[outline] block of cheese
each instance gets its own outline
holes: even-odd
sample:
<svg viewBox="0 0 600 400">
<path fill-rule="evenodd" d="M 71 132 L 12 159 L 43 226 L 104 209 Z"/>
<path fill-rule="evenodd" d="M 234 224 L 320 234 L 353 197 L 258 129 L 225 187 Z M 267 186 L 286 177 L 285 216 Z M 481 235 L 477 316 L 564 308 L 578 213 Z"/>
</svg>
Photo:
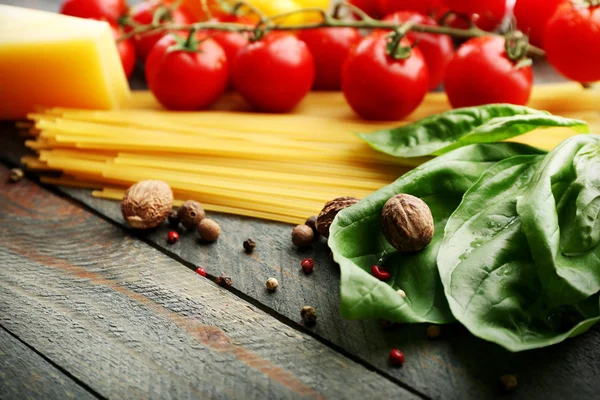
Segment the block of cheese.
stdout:
<svg viewBox="0 0 600 400">
<path fill-rule="evenodd" d="M 53 107 L 57 106 L 96 109 L 110 109 L 117 108 L 128 100 L 130 93 L 128 84 L 109 25 L 105 22 L 75 18 L 52 13 L 0 4 L 0 119 L 16 119 L 23 118 L 37 107 Z"/>
</svg>

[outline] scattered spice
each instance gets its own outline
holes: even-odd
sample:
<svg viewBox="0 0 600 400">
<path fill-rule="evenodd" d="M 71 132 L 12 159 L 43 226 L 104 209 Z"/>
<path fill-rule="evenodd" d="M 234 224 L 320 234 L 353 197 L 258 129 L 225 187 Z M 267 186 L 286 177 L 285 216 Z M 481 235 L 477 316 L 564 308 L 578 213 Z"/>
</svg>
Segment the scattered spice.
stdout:
<svg viewBox="0 0 600 400">
<path fill-rule="evenodd" d="M 207 275 L 207 274 L 206 270 L 202 267 L 198 267 L 196 270 L 196 273 L 204 277 L 208 276 Z"/>
<path fill-rule="evenodd" d="M 273 278 L 269 278 L 266 282 L 266 288 L 270 291 L 275 291 L 278 287 L 278 283 L 277 279 Z"/>
<path fill-rule="evenodd" d="M 504 375 L 500 377 L 500 381 L 502 385 L 504 390 L 508 392 L 512 392 L 516 390 L 517 388 L 518 383 L 517 378 L 515 375 Z"/>
<path fill-rule="evenodd" d="M 309 246 L 314 242 L 315 238 L 312 228 L 306 225 L 299 225 L 294 228 L 292 235 L 292 240 L 293 244 L 299 248 L 303 248 Z"/>
<path fill-rule="evenodd" d="M 199 224 L 197 228 L 199 234 L 202 239 L 211 242 L 215 241 L 220 237 L 221 229 L 219 225 L 216 221 L 209 219 L 203 219 Z"/>
<path fill-rule="evenodd" d="M 15 183 L 19 181 L 24 178 L 24 173 L 22 169 L 18 168 L 14 168 L 10 170 L 9 177 L 9 181 Z"/>
<path fill-rule="evenodd" d="M 317 314 L 315 309 L 311 306 L 306 306 L 301 309 L 301 315 L 302 319 L 306 325 L 314 325 L 316 322 L 317 318 Z"/>
<path fill-rule="evenodd" d="M 429 325 L 427 329 L 427 334 L 428 338 L 434 339 L 439 337 L 441 334 L 441 330 L 440 326 L 436 325 Z"/>
<path fill-rule="evenodd" d="M 178 232 L 174 231 L 170 231 L 168 234 L 167 238 L 167 242 L 171 244 L 172 244 L 176 243 L 179 239 L 179 235 Z"/>
<path fill-rule="evenodd" d="M 325 205 L 321 212 L 317 218 L 317 222 L 316 227 L 319 233 L 327 238 L 329 235 L 329 230 L 332 223 L 336 216 L 340 211 L 357 203 L 361 200 L 353 197 L 341 197 L 333 200 L 325 204 Z"/>
<path fill-rule="evenodd" d="M 181 223 L 185 228 L 189 230 L 193 230 L 197 228 L 199 224 L 205 217 L 205 212 L 201 204 L 197 202 L 192 200 L 188 200 L 179 207 L 178 212 L 178 216 Z"/>
<path fill-rule="evenodd" d="M 307 274 L 311 274 L 313 271 L 315 264 L 315 262 L 313 258 L 307 258 L 301 262 L 301 266 L 304 273 Z"/>
<path fill-rule="evenodd" d="M 173 211 L 169 214 L 168 219 L 168 223 L 171 228 L 176 229 L 179 227 L 180 221 L 177 211 Z"/>
<path fill-rule="evenodd" d="M 163 181 L 153 180 L 145 180 L 137 183 L 128 188 L 124 195 L 121 204 L 122 215 L 131 227 L 138 229 L 149 229 L 157 227 L 165 221 L 172 210 L 173 204 L 173 192 L 167 183 Z"/>
<path fill-rule="evenodd" d="M 381 215 L 382 226 L 384 235 L 389 243 L 399 251 L 409 253 L 418 252 L 427 246 L 432 240 L 434 233 L 434 220 L 430 209 L 424 201 L 416 197 L 405 194 L 398 194 L 387 201 L 382 210 Z"/>
<path fill-rule="evenodd" d="M 394 366 L 402 366 L 405 362 L 405 357 L 403 352 L 398 349 L 394 349 L 390 351 L 389 357 L 390 363 Z"/>
<path fill-rule="evenodd" d="M 223 287 L 228 288 L 232 286 L 232 279 L 228 276 L 224 274 L 220 274 L 222 275 L 216 279 L 215 282 L 217 284 Z"/>
<path fill-rule="evenodd" d="M 407 295 L 405 291 L 401 289 L 398 289 L 397 292 L 402 298 L 406 299 L 407 297 Z"/>
<path fill-rule="evenodd" d="M 249 238 L 243 242 L 243 245 L 245 252 L 249 254 L 253 252 L 256 247 L 256 243 L 253 239 Z"/>
<path fill-rule="evenodd" d="M 391 274 L 387 271 L 381 267 L 376 265 L 373 265 L 371 271 L 373 276 L 382 281 L 386 281 L 390 279 L 391 278 Z"/>
<path fill-rule="evenodd" d="M 317 216 L 311 216 L 306 220 L 305 225 L 309 226 L 313 231 L 313 233 L 316 240 L 320 235 L 319 231 L 317 229 Z"/>
</svg>

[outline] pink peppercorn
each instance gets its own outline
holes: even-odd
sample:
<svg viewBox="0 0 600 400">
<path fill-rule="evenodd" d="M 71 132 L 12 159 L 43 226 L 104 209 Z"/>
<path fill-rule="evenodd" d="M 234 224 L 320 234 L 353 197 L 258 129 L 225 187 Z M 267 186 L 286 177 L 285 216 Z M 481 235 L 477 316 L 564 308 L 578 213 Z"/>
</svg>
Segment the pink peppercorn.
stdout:
<svg viewBox="0 0 600 400">
<path fill-rule="evenodd" d="M 167 238 L 167 242 L 171 244 L 172 244 L 176 243 L 179 239 L 179 234 L 175 231 L 170 231 L 168 234 Z"/>
<path fill-rule="evenodd" d="M 390 279 L 391 278 L 391 274 L 387 271 L 381 267 L 374 265 L 371 270 L 373 276 L 382 281 L 386 281 Z"/>
<path fill-rule="evenodd" d="M 202 276 L 205 277 L 207 276 L 206 270 L 202 267 L 198 267 L 196 270 L 196 274 L 197 273 Z"/>
<path fill-rule="evenodd" d="M 314 259 L 310 258 L 307 258 L 301 262 L 301 266 L 304 273 L 307 274 L 311 274 L 313 271 L 315 264 Z"/>
<path fill-rule="evenodd" d="M 389 357 L 390 361 L 392 365 L 397 366 L 401 366 L 403 365 L 405 361 L 405 357 L 403 353 L 398 349 L 394 349 L 390 352 Z"/>
</svg>

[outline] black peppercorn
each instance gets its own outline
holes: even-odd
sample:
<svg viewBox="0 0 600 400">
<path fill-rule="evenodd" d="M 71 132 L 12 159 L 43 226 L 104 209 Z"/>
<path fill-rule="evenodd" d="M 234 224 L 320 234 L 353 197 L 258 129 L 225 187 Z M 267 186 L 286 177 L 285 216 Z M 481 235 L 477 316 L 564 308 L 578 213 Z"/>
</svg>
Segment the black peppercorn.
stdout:
<svg viewBox="0 0 600 400">
<path fill-rule="evenodd" d="M 232 279 L 228 276 L 224 274 L 221 274 L 221 276 L 217 278 L 216 277 L 215 283 L 223 287 L 228 288 L 232 286 Z"/>
<path fill-rule="evenodd" d="M 306 220 L 305 225 L 309 226 L 313 231 L 314 235 L 314 238 L 317 239 L 320 235 L 316 227 L 317 221 L 317 216 L 312 216 Z"/>
<path fill-rule="evenodd" d="M 168 217 L 168 223 L 170 227 L 174 229 L 178 228 L 180 221 L 177 211 L 172 211 Z"/>
<path fill-rule="evenodd" d="M 252 253 L 256 247 L 256 242 L 252 239 L 249 238 L 243 242 L 243 246 L 246 253 Z"/>
</svg>

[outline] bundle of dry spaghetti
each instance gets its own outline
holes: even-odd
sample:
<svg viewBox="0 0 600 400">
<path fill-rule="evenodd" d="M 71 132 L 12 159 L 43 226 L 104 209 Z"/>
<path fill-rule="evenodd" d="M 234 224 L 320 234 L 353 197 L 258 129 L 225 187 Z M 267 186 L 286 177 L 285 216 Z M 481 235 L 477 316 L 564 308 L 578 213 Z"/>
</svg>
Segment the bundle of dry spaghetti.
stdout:
<svg viewBox="0 0 600 400">
<path fill-rule="evenodd" d="M 191 199 L 199 201 L 209 210 L 292 223 L 298 223 L 317 213 L 325 202 L 340 196 L 364 197 L 393 181 L 411 168 L 421 163 L 422 159 L 402 160 L 389 157 L 374 151 L 355 136 L 353 132 L 367 132 L 399 124 L 368 123 L 354 118 L 339 94 L 311 94 L 297 114 L 271 115 L 239 112 L 235 97 L 227 99 L 218 107 L 237 110 L 184 113 L 162 111 L 147 92 L 137 92 L 127 110 L 99 111 L 64 109 L 47 109 L 29 116 L 30 122 L 18 125 L 34 138 L 25 143 L 37 152 L 37 157 L 24 157 L 23 162 L 31 169 L 62 172 L 60 177 L 41 176 L 42 182 L 95 189 L 94 196 L 120 200 L 126 188 L 137 181 L 148 179 L 160 179 L 169 183 L 179 201 Z M 569 85 L 534 95 L 533 105 L 567 116 L 599 120 L 595 113 L 586 110 L 593 109 L 592 99 L 564 102 L 582 89 Z M 547 149 L 552 148 L 571 133 L 564 130 L 544 130 L 521 137 L 519 141 Z M 443 95 L 432 94 L 411 120 L 446 110 L 448 106 Z M 555 106 L 560 103 L 570 107 L 557 110 Z M 600 95 L 595 94 L 596 105 Z"/>
</svg>

